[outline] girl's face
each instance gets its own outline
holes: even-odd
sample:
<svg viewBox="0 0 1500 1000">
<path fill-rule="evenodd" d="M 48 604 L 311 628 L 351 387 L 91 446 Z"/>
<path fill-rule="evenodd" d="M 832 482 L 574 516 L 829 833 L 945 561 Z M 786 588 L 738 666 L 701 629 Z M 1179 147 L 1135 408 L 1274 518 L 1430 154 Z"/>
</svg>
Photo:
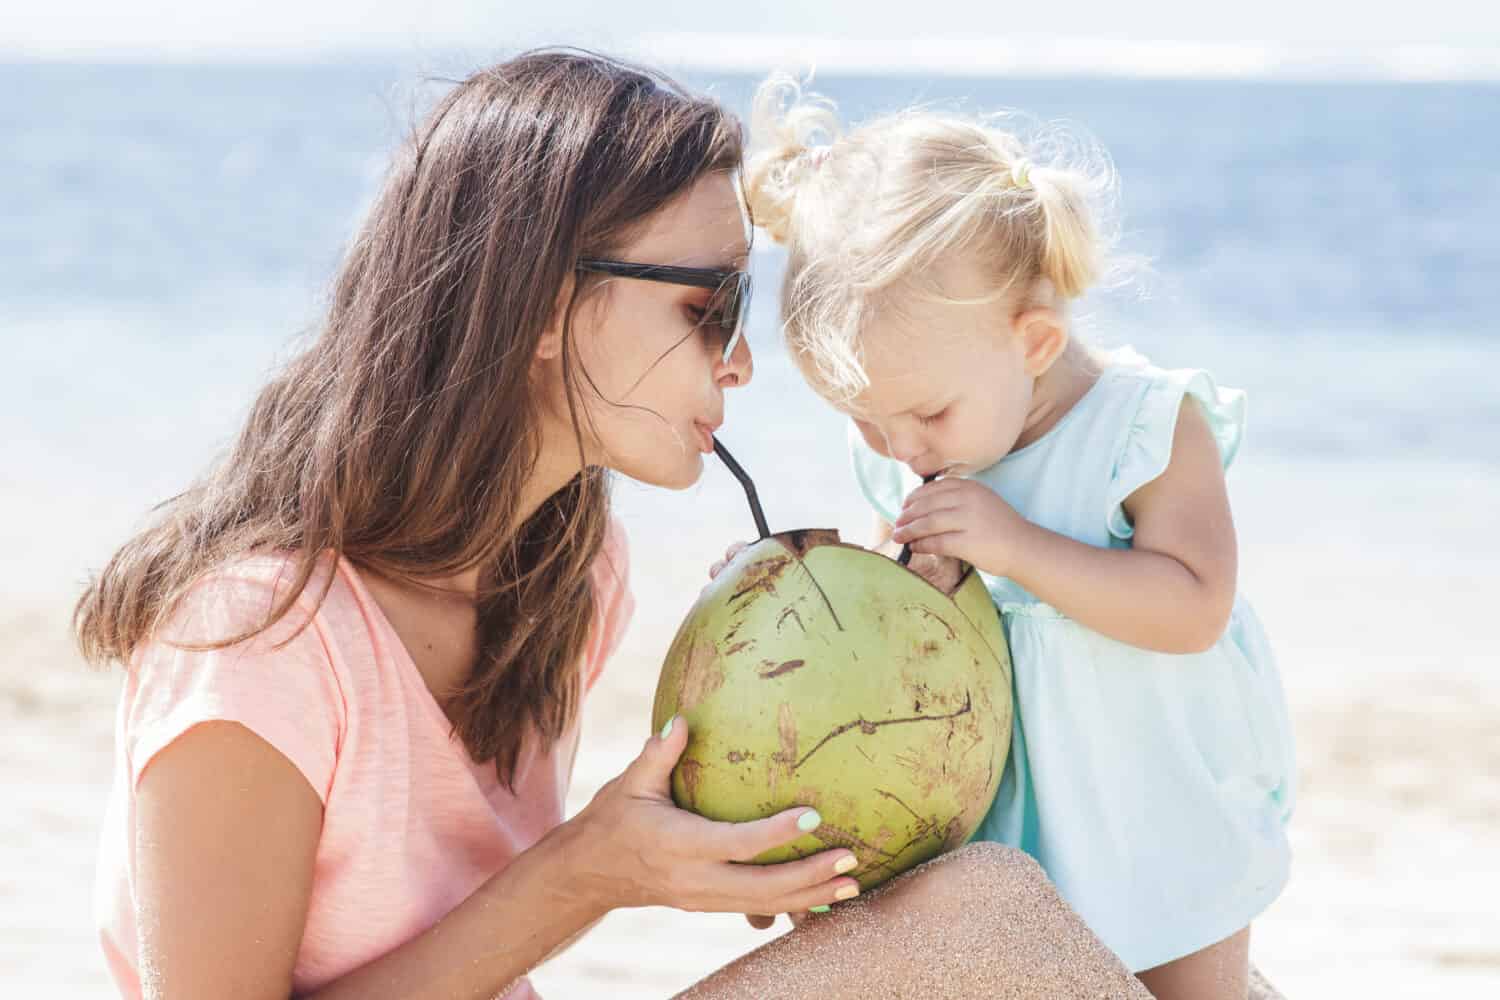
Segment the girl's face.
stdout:
<svg viewBox="0 0 1500 1000">
<path fill-rule="evenodd" d="M 918 476 L 973 474 L 1010 453 L 1027 422 L 1035 386 L 1035 351 L 1028 352 L 1028 335 L 1006 301 L 977 305 L 956 305 L 913 298 L 873 321 L 863 334 L 864 368 L 871 384 L 859 397 L 833 405 L 852 418 L 872 450 L 906 464 Z M 984 288 L 978 274 L 959 262 L 935 268 L 939 284 L 953 298 L 978 297 Z"/>
<path fill-rule="evenodd" d="M 743 338 L 727 360 L 723 356 L 728 336 L 708 310 L 715 290 L 637 279 L 590 275 L 608 286 L 581 302 L 572 326 L 586 412 L 582 417 L 589 464 L 605 465 L 643 483 L 679 489 L 692 485 L 701 475 L 704 455 L 712 450 L 711 436 L 725 419 L 725 389 L 747 385 L 752 375 L 751 350 Z M 616 256 L 623 261 L 734 271 L 747 267 L 749 230 L 733 180 L 723 172 L 701 178 L 690 190 L 657 213 L 645 230 Z M 566 421 L 566 402 L 554 391 L 550 409 Z"/>
</svg>

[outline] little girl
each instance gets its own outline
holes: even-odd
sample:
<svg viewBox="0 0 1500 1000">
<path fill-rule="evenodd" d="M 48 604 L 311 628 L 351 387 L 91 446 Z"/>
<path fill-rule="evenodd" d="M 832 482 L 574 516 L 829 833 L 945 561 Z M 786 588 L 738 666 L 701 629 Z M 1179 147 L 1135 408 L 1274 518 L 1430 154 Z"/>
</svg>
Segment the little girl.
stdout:
<svg viewBox="0 0 1500 1000">
<path fill-rule="evenodd" d="M 1112 172 L 1042 162 L 1006 130 L 922 110 L 873 121 L 844 135 L 827 101 L 804 99 L 787 80 L 772 80 L 756 97 L 757 154 L 747 170 L 748 201 L 757 222 L 790 251 L 782 308 L 789 348 L 810 385 L 850 419 L 854 470 L 887 542 L 975 565 L 1001 613 L 1014 657 L 1018 715 L 1012 772 L 977 836 L 1018 845 L 1035 856 L 1069 902 L 1158 998 L 1245 997 L 1250 923 L 1279 895 L 1288 878 L 1287 822 L 1295 793 L 1290 724 L 1271 651 L 1255 614 L 1236 591 L 1236 541 L 1223 477 L 1242 440 L 1246 398 L 1197 370 L 1162 370 L 1128 349 L 1106 355 L 1070 336 L 1069 307 L 1100 275 L 1109 246 L 1095 203 L 1112 188 Z"/>
</svg>

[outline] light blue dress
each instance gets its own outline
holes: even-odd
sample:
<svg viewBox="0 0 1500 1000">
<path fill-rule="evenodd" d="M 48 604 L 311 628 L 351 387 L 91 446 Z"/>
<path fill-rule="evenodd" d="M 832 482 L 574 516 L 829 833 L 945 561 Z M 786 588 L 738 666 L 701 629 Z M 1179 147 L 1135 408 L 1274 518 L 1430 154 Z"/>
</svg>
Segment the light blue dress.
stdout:
<svg viewBox="0 0 1500 1000">
<path fill-rule="evenodd" d="M 1277 897 L 1288 879 L 1290 856 L 1285 830 L 1294 799 L 1295 763 L 1290 723 L 1272 651 L 1257 618 L 1243 598 L 1237 598 L 1226 633 L 1209 652 L 1187 655 L 1162 654 L 1126 645 L 1071 620 L 1009 579 L 983 575 L 1011 643 L 1018 708 L 1011 759 L 994 804 L 975 837 L 1019 846 L 1038 860 L 1064 897 L 1132 971 L 1144 970 L 1201 949 L 1245 927 Z M 1243 392 L 1220 388 L 1201 370 L 1159 370 L 1128 349 L 1117 353 L 1089 392 L 1041 438 L 974 475 L 1030 521 L 1070 538 L 1099 547 L 1129 548 L 1133 530 L 1121 503 L 1167 469 L 1181 401 L 1191 395 L 1205 412 L 1227 469 L 1241 443 L 1246 407 Z M 851 429 L 852 461 L 863 492 L 878 514 L 894 522 L 904 498 L 921 481 L 902 464 L 878 455 Z"/>
</svg>

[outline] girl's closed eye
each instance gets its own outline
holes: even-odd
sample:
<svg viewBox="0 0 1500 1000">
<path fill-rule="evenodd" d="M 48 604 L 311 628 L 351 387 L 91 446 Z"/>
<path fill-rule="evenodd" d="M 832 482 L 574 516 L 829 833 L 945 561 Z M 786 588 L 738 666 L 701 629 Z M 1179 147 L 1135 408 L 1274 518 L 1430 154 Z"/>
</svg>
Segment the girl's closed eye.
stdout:
<svg viewBox="0 0 1500 1000">
<path fill-rule="evenodd" d="M 951 405 L 943 408 L 929 415 L 918 415 L 918 422 L 923 425 L 929 425 L 937 422 L 946 416 L 951 409 Z"/>
</svg>

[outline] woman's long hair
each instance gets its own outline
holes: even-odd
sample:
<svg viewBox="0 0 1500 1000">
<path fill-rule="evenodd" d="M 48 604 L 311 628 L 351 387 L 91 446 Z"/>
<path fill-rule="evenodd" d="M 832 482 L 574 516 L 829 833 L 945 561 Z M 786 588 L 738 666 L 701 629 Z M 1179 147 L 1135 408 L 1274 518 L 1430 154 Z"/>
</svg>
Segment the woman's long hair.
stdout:
<svg viewBox="0 0 1500 1000">
<path fill-rule="evenodd" d="M 562 308 L 564 383 L 580 454 L 584 447 L 581 388 L 588 375 L 575 370 L 570 321 L 583 289 L 558 304 L 578 257 L 613 253 L 651 215 L 709 173 L 737 168 L 741 154 L 741 127 L 717 102 L 692 96 L 659 74 L 575 50 L 544 50 L 478 72 L 451 89 L 405 143 L 336 277 L 325 322 L 314 342 L 262 388 L 231 452 L 183 493 L 158 507 L 153 522 L 123 546 L 78 601 L 74 623 L 81 650 L 92 663 L 124 662 L 160 628 L 190 587 L 212 569 L 257 550 L 295 552 L 296 577 L 257 626 L 208 645 L 242 642 L 282 619 L 307 588 L 321 557 L 331 552 L 385 575 L 416 578 L 480 569 L 478 659 L 468 681 L 445 701 L 456 730 L 475 761 L 493 761 L 502 780 L 512 786 L 520 750 L 529 730 L 550 746 L 574 719 L 580 696 L 579 665 L 594 613 L 590 570 L 607 530 L 608 497 L 604 470 L 588 467 L 519 524 L 522 491 L 540 455 L 540 405 L 530 374 L 539 339 Z"/>
</svg>

